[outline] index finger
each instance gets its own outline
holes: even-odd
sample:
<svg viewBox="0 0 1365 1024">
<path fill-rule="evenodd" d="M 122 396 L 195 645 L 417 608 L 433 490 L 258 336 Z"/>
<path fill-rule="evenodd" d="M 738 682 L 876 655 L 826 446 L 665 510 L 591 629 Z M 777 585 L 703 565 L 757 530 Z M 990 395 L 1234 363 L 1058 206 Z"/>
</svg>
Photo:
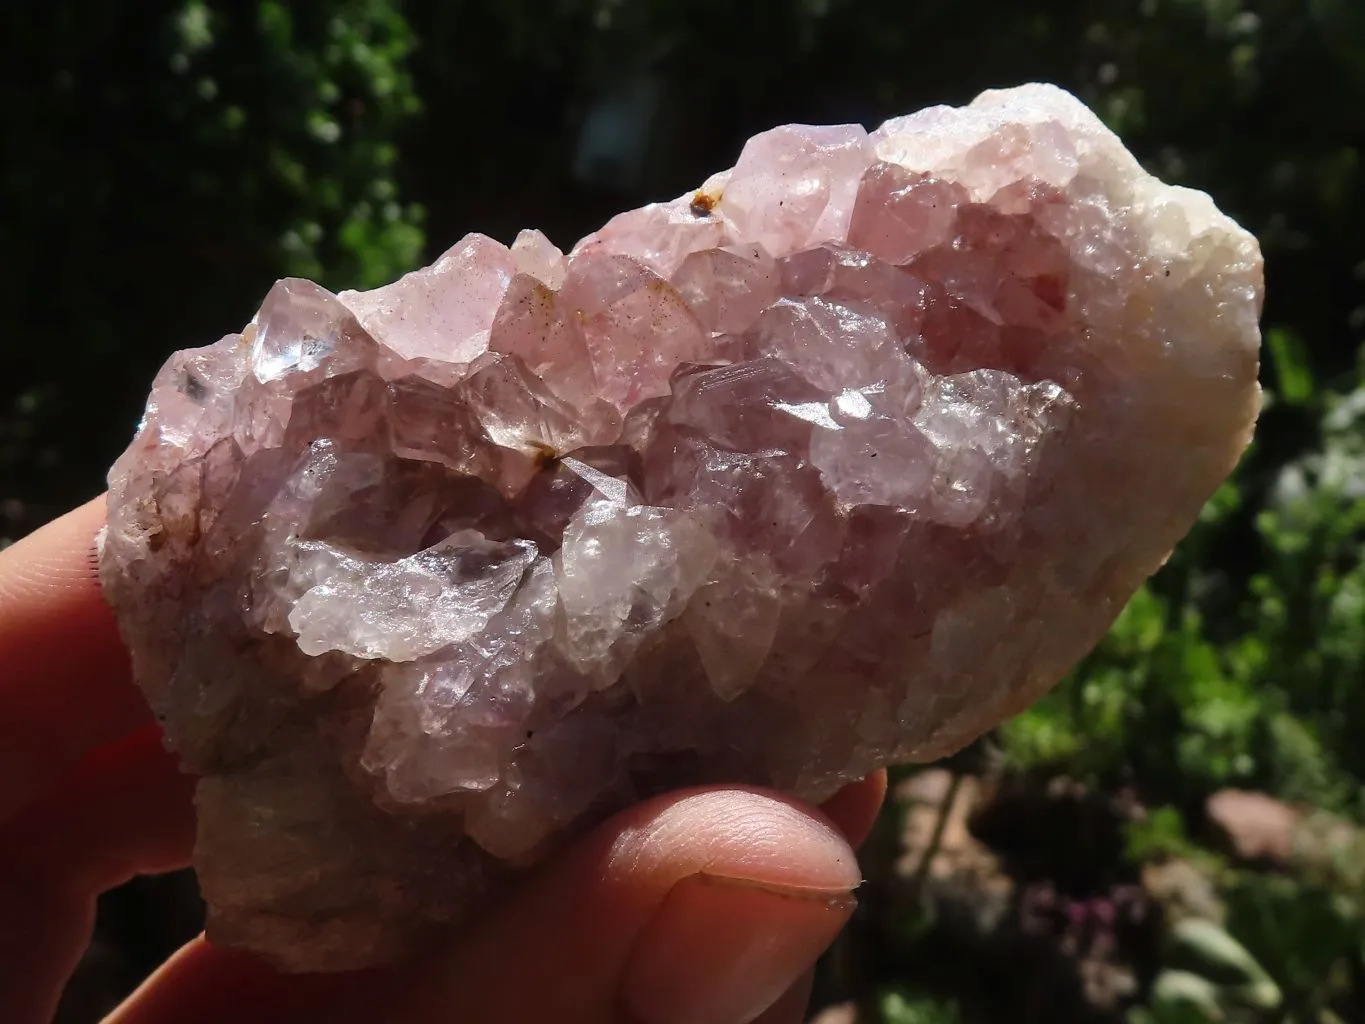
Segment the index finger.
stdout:
<svg viewBox="0 0 1365 1024">
<path fill-rule="evenodd" d="M 152 720 L 151 712 L 132 681 L 129 662 L 113 616 L 100 593 L 94 543 L 104 520 L 103 496 L 59 518 L 0 553 L 0 821 L 7 819 L 95 750 L 138 730 Z"/>
</svg>

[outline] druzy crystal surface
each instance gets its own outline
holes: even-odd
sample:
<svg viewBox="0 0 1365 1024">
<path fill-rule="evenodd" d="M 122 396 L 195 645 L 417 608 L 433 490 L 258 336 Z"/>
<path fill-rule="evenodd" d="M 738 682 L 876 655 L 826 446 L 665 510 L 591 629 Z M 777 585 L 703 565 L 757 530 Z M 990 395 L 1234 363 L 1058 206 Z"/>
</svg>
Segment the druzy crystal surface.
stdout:
<svg viewBox="0 0 1365 1024">
<path fill-rule="evenodd" d="M 565 255 L 537 231 L 522 232 L 511 247 L 471 234 L 430 266 L 376 291 L 333 294 L 301 279 L 279 282 L 245 331 L 173 356 L 156 381 L 139 434 L 112 470 L 102 576 L 133 655 L 137 677 L 198 784 L 198 868 L 216 940 L 257 950 L 289 969 L 334 969 L 383 962 L 468 919 L 503 885 L 590 821 L 643 796 L 685 783 L 764 783 L 815 801 L 881 764 L 946 755 L 1039 696 L 1097 641 L 1139 582 L 1158 567 L 1243 450 L 1256 416 L 1261 262 L 1257 244 L 1202 195 L 1155 181 L 1083 105 L 1059 89 L 1031 85 L 892 120 L 870 133 L 857 126 L 778 128 L 749 140 L 735 166 L 680 199 L 621 214 Z"/>
</svg>

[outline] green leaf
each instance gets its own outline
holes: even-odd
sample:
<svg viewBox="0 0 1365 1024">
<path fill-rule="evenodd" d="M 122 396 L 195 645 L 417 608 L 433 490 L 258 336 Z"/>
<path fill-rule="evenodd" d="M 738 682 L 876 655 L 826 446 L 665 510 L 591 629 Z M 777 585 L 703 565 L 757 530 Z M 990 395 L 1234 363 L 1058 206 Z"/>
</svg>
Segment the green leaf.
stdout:
<svg viewBox="0 0 1365 1024">
<path fill-rule="evenodd" d="M 1169 938 L 1168 962 L 1175 966 L 1186 968 L 1220 985 L 1238 986 L 1260 985 L 1270 980 L 1268 974 L 1247 949 L 1238 942 L 1223 928 L 1211 921 L 1197 918 L 1188 918 L 1179 922 L 1172 928 Z M 1278 1004 L 1277 992 L 1272 1006 Z"/>
<path fill-rule="evenodd" d="M 1178 970 L 1164 970 L 1154 979 L 1151 996 L 1151 1011 L 1158 1024 L 1201 1024 L 1224 1021 L 1226 1017 L 1220 998 L 1219 987 L 1209 980 L 1191 972 Z"/>
<path fill-rule="evenodd" d="M 1276 327 L 1265 331 L 1265 343 L 1275 375 L 1277 398 L 1289 405 L 1303 405 L 1314 397 L 1315 387 L 1308 351 L 1299 335 L 1288 328 Z"/>
</svg>

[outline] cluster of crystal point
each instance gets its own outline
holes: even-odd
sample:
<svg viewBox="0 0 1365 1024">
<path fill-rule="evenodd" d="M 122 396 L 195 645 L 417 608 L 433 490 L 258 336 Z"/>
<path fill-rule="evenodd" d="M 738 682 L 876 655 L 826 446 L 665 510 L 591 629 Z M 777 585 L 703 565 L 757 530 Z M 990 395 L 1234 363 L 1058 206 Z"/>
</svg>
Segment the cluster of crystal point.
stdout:
<svg viewBox="0 0 1365 1024">
<path fill-rule="evenodd" d="M 816 801 L 881 764 L 946 755 L 1040 695 L 1096 642 L 1136 586 L 1159 565 L 1244 449 L 1256 415 L 1261 263 L 1256 243 L 1200 194 L 1155 181 L 1083 105 L 1059 89 L 1031 85 L 864 128 L 785 126 L 750 139 L 735 166 L 682 198 L 620 215 L 565 255 L 534 230 L 507 246 L 472 234 L 430 266 L 376 291 L 333 294 L 300 279 L 279 282 L 244 332 L 173 356 L 156 381 L 139 434 L 112 471 L 102 574 L 148 697 L 199 784 L 199 869 L 213 936 L 299 970 L 377 964 L 466 919 L 506 880 L 598 816 L 668 786 L 721 780 L 768 784 Z"/>
</svg>

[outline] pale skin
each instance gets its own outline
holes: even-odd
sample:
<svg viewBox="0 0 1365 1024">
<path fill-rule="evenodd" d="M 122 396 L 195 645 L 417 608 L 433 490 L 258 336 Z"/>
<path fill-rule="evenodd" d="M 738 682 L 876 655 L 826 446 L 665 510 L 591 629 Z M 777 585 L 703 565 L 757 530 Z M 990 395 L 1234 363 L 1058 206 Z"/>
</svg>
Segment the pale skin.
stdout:
<svg viewBox="0 0 1365 1024">
<path fill-rule="evenodd" d="M 818 810 L 772 793 L 737 787 L 685 791 L 652 800 L 618 815 L 555 858 L 469 930 L 410 964 L 344 975 L 284 976 L 248 955 L 215 947 L 200 936 L 182 948 L 107 1020 L 111 1024 L 327 1021 L 331 1024 L 425 1024 L 433 1022 L 600 1024 L 795 1024 L 804 1019 L 811 967 L 849 919 L 860 878 L 853 848 L 867 835 L 885 794 L 885 775 L 881 773 L 848 787 Z M 17 1024 L 47 1022 L 90 936 L 97 894 L 135 876 L 189 865 L 194 835 L 193 781 L 178 770 L 133 682 L 113 619 L 100 596 L 92 559 L 93 540 L 103 521 L 103 500 L 97 498 L 0 553 L 0 1020 Z"/>
</svg>

